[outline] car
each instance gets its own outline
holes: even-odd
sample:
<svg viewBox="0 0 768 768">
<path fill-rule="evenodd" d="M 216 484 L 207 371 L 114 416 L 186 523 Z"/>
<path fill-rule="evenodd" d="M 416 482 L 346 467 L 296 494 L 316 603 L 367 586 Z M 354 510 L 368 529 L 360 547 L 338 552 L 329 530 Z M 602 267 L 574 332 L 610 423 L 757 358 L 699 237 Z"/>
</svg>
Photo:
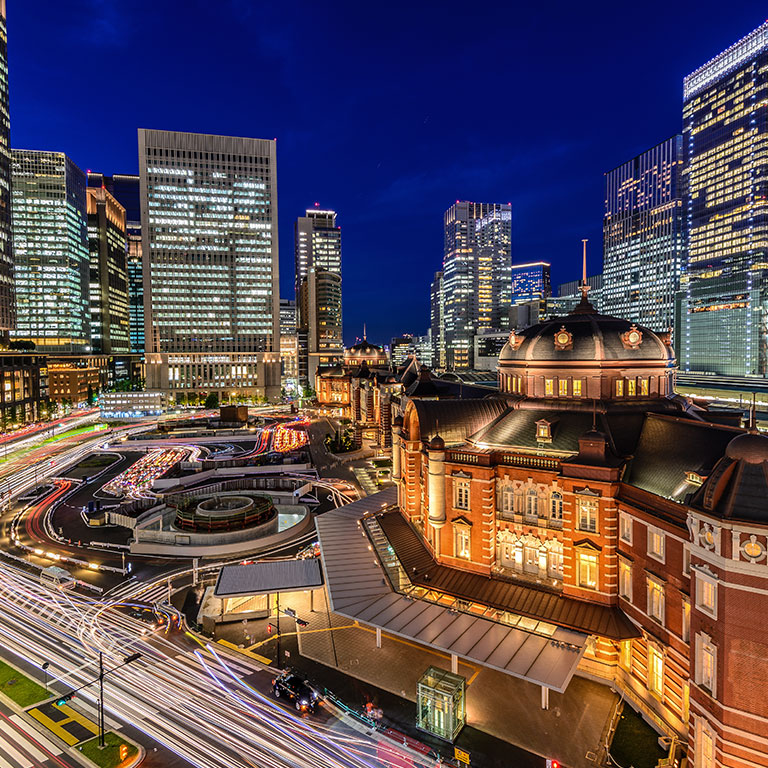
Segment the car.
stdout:
<svg viewBox="0 0 768 768">
<path fill-rule="evenodd" d="M 272 685 L 273 693 L 276 698 L 284 698 L 290 701 L 294 702 L 296 710 L 300 712 L 314 712 L 316 708 L 319 697 L 317 693 L 307 682 L 299 676 L 290 672 L 286 672 L 272 681 Z"/>
</svg>

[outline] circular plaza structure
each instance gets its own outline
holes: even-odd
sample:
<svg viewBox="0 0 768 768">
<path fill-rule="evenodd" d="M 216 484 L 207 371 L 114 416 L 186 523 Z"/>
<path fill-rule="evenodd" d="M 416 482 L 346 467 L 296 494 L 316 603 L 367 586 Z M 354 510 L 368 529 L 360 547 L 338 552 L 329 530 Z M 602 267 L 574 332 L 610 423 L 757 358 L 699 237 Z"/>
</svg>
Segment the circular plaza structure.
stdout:
<svg viewBox="0 0 768 768">
<path fill-rule="evenodd" d="M 260 494 L 240 493 L 234 494 L 220 493 L 206 496 L 188 497 L 173 505 L 177 510 L 173 526 L 179 530 L 200 533 L 212 533 L 244 530 L 264 526 L 272 522 L 277 525 L 277 511 L 271 497 Z"/>
</svg>

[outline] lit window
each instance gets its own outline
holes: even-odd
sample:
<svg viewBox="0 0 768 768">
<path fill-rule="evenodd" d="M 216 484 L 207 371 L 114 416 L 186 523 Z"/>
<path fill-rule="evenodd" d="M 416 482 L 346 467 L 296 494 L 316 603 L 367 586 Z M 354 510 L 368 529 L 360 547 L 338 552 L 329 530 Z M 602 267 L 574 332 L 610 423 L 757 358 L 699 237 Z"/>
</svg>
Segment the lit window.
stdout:
<svg viewBox="0 0 768 768">
<path fill-rule="evenodd" d="M 647 613 L 649 617 L 659 621 L 662 625 L 664 622 L 664 613 L 665 607 L 663 583 L 650 576 L 647 579 Z"/>
<path fill-rule="evenodd" d="M 598 500 L 594 498 L 584 497 L 577 497 L 578 517 L 578 526 L 580 530 L 593 533 L 597 533 L 598 510 L 599 512 Z"/>
<path fill-rule="evenodd" d="M 526 508 L 525 513 L 527 517 L 537 517 L 538 497 L 538 493 L 536 489 L 532 488 L 528 490 L 526 497 Z"/>
<path fill-rule="evenodd" d="M 633 377 L 627 380 L 627 392 L 628 396 L 636 396 L 636 381 Z"/>
<path fill-rule="evenodd" d="M 650 645 L 648 650 L 649 660 L 649 689 L 658 696 L 662 696 L 663 690 L 664 662 L 662 652 L 657 647 Z"/>
<path fill-rule="evenodd" d="M 562 522 L 562 509 L 563 503 L 562 494 L 556 491 L 551 493 L 550 512 L 550 520 L 557 522 Z"/>
<path fill-rule="evenodd" d="M 697 757 L 696 768 L 715 768 L 715 735 L 708 729 L 702 728 L 699 733 L 699 737 L 696 752 Z M 704 722 L 700 717 L 699 722 Z"/>
<path fill-rule="evenodd" d="M 454 480 L 454 508 L 464 510 L 470 510 L 470 481 Z"/>
<path fill-rule="evenodd" d="M 454 535 L 455 557 L 469 560 L 471 556 L 471 539 L 469 526 L 463 525 L 454 525 Z"/>
<path fill-rule="evenodd" d="M 564 397 L 568 395 L 568 383 L 567 379 L 559 379 L 558 384 L 558 392 L 559 396 Z"/>
<path fill-rule="evenodd" d="M 633 522 L 631 517 L 626 512 L 620 512 L 620 540 L 630 545 L 632 544 L 632 532 Z"/>
<path fill-rule="evenodd" d="M 554 379 L 548 377 L 545 381 L 545 395 L 549 396 L 554 395 Z"/>
<path fill-rule="evenodd" d="M 536 436 L 538 442 L 552 442 L 551 426 L 550 423 L 544 420 L 536 421 Z"/>
<path fill-rule="evenodd" d="M 696 681 L 700 686 L 706 689 L 714 696 L 716 684 L 716 662 L 717 658 L 715 646 L 710 641 L 709 635 L 699 634 L 696 639 L 697 650 L 696 669 L 697 674 Z"/>
<path fill-rule="evenodd" d="M 632 577 L 631 566 L 629 562 L 620 559 L 619 564 L 619 596 L 631 602 L 632 598 Z"/>
<path fill-rule="evenodd" d="M 616 391 L 616 396 L 621 398 L 624 394 L 624 379 L 617 379 L 615 387 Z"/>
<path fill-rule="evenodd" d="M 683 597 L 682 606 L 682 638 L 685 642 L 689 642 L 690 636 L 690 614 L 691 610 L 690 601 L 684 598 Z"/>
<path fill-rule="evenodd" d="M 648 555 L 662 562 L 665 560 L 665 538 L 664 533 L 660 530 L 649 526 L 647 534 L 647 551 Z"/>
<path fill-rule="evenodd" d="M 582 381 L 583 380 L 579 379 L 574 380 L 572 385 L 573 387 L 573 397 L 582 397 Z"/>
<path fill-rule="evenodd" d="M 597 589 L 598 585 L 598 555 L 592 553 L 578 552 L 578 578 L 579 586 L 591 589 Z"/>
<path fill-rule="evenodd" d="M 644 377 L 639 379 L 640 391 L 640 396 L 649 396 L 649 377 Z"/>
<path fill-rule="evenodd" d="M 701 611 L 716 619 L 717 617 L 717 585 L 714 579 L 703 574 L 699 571 L 696 571 L 695 585 L 696 603 L 696 607 Z"/>
<path fill-rule="evenodd" d="M 620 648 L 620 663 L 623 668 L 628 671 L 631 671 L 632 647 L 632 640 L 621 641 Z"/>
</svg>

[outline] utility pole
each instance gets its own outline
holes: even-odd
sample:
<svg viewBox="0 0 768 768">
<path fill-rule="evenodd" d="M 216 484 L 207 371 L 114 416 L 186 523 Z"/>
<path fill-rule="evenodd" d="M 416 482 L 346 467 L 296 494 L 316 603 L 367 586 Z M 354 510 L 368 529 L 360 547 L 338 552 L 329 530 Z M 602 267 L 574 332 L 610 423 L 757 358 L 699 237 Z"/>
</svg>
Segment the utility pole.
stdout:
<svg viewBox="0 0 768 768">
<path fill-rule="evenodd" d="M 278 669 L 281 669 L 281 654 L 280 631 L 280 613 L 279 592 L 276 593 L 277 607 L 277 665 Z"/>
<path fill-rule="evenodd" d="M 103 655 L 103 652 L 99 652 L 99 727 L 100 731 L 99 736 L 99 745 L 101 748 L 105 748 L 104 719 L 104 688 L 103 684 L 104 680 Z"/>
</svg>

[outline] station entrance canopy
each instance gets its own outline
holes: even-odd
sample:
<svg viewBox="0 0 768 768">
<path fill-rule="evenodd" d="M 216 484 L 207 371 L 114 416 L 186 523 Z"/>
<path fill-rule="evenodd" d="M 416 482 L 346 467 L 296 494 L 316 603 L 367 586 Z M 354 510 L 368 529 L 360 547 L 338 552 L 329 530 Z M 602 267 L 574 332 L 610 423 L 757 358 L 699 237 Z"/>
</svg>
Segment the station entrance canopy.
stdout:
<svg viewBox="0 0 768 768">
<path fill-rule="evenodd" d="M 220 571 L 214 591 L 214 596 L 222 599 L 255 595 L 315 589 L 322 586 L 323 581 L 319 563 L 316 558 L 298 560 L 263 561 L 249 564 L 224 566 Z"/>
<path fill-rule="evenodd" d="M 419 598 L 377 522 L 374 516 L 397 503 L 397 488 L 388 489 L 317 517 L 315 522 L 319 538 L 330 609 L 335 613 L 462 658 L 466 659 L 559 692 L 566 689 L 585 650 L 588 635 L 545 622 L 527 621 L 524 629 L 505 622 L 494 621 L 452 605 L 442 605 Z"/>
</svg>

